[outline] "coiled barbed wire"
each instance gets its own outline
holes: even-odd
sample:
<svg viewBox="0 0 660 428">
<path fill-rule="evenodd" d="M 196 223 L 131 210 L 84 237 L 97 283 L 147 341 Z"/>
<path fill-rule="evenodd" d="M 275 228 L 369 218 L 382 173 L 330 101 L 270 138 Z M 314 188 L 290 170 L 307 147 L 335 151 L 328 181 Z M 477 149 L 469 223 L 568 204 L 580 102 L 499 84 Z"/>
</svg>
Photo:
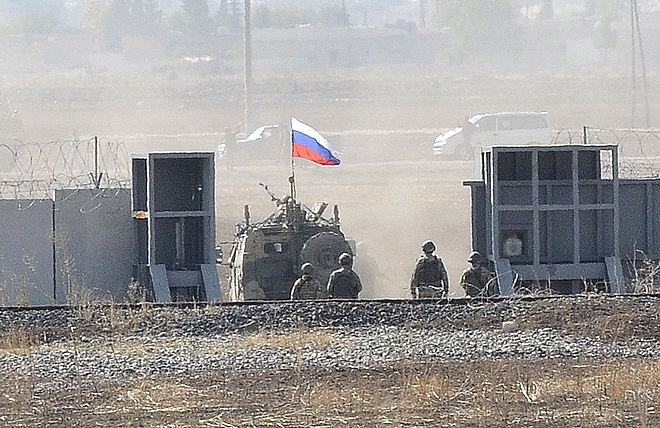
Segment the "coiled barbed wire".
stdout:
<svg viewBox="0 0 660 428">
<path fill-rule="evenodd" d="M 0 144 L 0 199 L 43 199 L 52 198 L 55 191 L 64 189 L 125 188 L 130 187 L 130 156 L 123 143 L 95 137 L 85 140 L 52 141 L 45 143 L 26 143 L 16 140 Z"/>
<path fill-rule="evenodd" d="M 27 143 L 16 139 L 8 142 L 0 143 L 0 199 L 43 199 L 52 198 L 55 190 L 69 189 L 118 188 L 129 188 L 131 178 L 129 153 L 124 143 L 103 138 L 94 137 L 87 139 L 57 140 L 44 143 Z M 579 130 L 565 129 L 558 132 L 553 141 L 554 144 L 615 144 L 619 146 L 619 178 L 660 178 L 660 130 L 583 128 Z M 612 173 L 604 168 L 603 174 Z M 604 161 L 602 166 L 607 167 L 608 163 Z"/>
<path fill-rule="evenodd" d="M 660 130 L 654 129 L 603 129 L 586 127 L 581 130 L 562 129 L 556 136 L 553 143 L 558 144 L 594 144 L 617 145 L 619 158 L 619 178 L 627 179 L 660 178 Z M 603 174 L 611 176 L 612 172 L 609 168 L 608 159 L 604 159 L 603 166 Z"/>
</svg>

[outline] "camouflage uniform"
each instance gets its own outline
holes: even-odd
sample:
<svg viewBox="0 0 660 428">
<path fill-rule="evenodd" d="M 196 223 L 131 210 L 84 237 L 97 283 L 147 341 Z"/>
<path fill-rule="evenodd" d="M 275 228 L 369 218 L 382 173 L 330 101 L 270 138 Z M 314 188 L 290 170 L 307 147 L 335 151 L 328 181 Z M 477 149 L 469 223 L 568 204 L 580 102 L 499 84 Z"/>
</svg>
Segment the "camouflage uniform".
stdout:
<svg viewBox="0 0 660 428">
<path fill-rule="evenodd" d="M 341 299 L 357 299 L 359 294 L 362 290 L 362 286 L 360 278 L 352 269 L 352 257 L 344 252 L 340 257 L 339 260 L 342 267 L 332 272 L 327 285 L 327 292 L 330 298 Z"/>
<path fill-rule="evenodd" d="M 449 284 L 447 272 L 441 259 L 431 253 L 424 253 L 417 261 L 410 285 L 412 297 L 420 299 L 443 298 L 448 294 Z"/>
<path fill-rule="evenodd" d="M 291 300 L 317 300 L 325 298 L 325 293 L 321 285 L 321 283 L 310 274 L 304 274 L 295 281 L 291 293 Z"/>
<path fill-rule="evenodd" d="M 467 296 L 473 297 L 478 296 L 492 296 L 496 294 L 495 289 L 495 282 L 489 271 L 485 267 L 481 266 L 481 255 L 476 252 L 472 252 L 468 261 L 473 265 L 464 271 L 461 277 L 461 285 L 464 289 Z"/>
</svg>

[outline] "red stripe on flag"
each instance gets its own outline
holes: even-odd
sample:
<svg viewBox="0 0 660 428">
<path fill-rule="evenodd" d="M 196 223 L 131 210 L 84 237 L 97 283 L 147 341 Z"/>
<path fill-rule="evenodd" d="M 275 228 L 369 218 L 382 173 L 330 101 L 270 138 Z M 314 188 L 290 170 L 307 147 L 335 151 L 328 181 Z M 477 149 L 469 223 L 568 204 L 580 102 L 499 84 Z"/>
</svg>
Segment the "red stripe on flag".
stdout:
<svg viewBox="0 0 660 428">
<path fill-rule="evenodd" d="M 294 143 L 292 153 L 293 157 L 297 157 L 306 159 L 321 165 L 335 165 L 339 164 L 336 161 L 327 159 L 322 156 L 316 152 L 307 147 L 306 146 Z"/>
</svg>

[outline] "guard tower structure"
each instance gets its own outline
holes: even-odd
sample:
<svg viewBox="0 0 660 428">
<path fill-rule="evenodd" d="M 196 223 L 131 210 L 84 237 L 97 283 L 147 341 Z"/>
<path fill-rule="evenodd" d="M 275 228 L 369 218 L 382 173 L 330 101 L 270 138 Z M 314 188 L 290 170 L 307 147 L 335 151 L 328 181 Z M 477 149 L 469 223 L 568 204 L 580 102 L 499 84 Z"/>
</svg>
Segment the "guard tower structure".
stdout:
<svg viewBox="0 0 660 428">
<path fill-rule="evenodd" d="M 614 293 L 626 292 L 626 275 L 621 260 L 634 260 L 637 249 L 657 256 L 660 227 L 657 214 L 660 209 L 660 185 L 658 181 L 620 180 L 618 170 L 618 145 L 584 145 L 508 146 L 498 146 L 485 149 L 481 152 L 481 179 L 463 182 L 471 188 L 471 220 L 472 248 L 487 256 L 497 276 L 500 294 L 506 295 L 514 293 L 514 283 L 545 285 L 560 293 L 581 292 L 587 283 Z M 621 232 L 632 229 L 643 232 L 623 238 Z"/>
<path fill-rule="evenodd" d="M 214 152 L 169 153 L 165 152 L 132 157 L 132 193 L 134 239 L 133 248 L 133 277 L 147 289 L 153 291 L 153 300 L 160 302 L 181 301 L 220 301 L 221 297 L 215 258 L 215 179 Z"/>
</svg>

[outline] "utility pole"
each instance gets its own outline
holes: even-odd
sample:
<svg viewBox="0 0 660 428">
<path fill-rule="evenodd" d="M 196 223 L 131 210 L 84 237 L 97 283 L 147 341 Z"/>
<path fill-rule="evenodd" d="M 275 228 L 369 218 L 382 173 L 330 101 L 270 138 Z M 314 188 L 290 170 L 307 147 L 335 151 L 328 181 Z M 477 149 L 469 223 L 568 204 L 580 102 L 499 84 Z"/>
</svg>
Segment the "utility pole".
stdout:
<svg viewBox="0 0 660 428">
<path fill-rule="evenodd" d="M 244 121 L 245 135 L 247 136 L 250 130 L 249 125 L 251 120 L 252 86 L 252 58 L 251 35 L 251 0 L 245 0 L 244 3 L 244 88 L 245 102 Z"/>
<path fill-rule="evenodd" d="M 632 100 L 631 111 L 632 127 L 635 127 L 636 106 L 637 102 L 636 85 L 636 42 L 638 44 L 644 95 L 645 113 L 645 126 L 650 129 L 651 123 L 648 95 L 648 89 L 646 68 L 644 52 L 642 44 L 641 33 L 639 22 L 638 4 L 637 0 L 630 0 L 631 39 L 631 81 L 631 90 Z"/>
</svg>

